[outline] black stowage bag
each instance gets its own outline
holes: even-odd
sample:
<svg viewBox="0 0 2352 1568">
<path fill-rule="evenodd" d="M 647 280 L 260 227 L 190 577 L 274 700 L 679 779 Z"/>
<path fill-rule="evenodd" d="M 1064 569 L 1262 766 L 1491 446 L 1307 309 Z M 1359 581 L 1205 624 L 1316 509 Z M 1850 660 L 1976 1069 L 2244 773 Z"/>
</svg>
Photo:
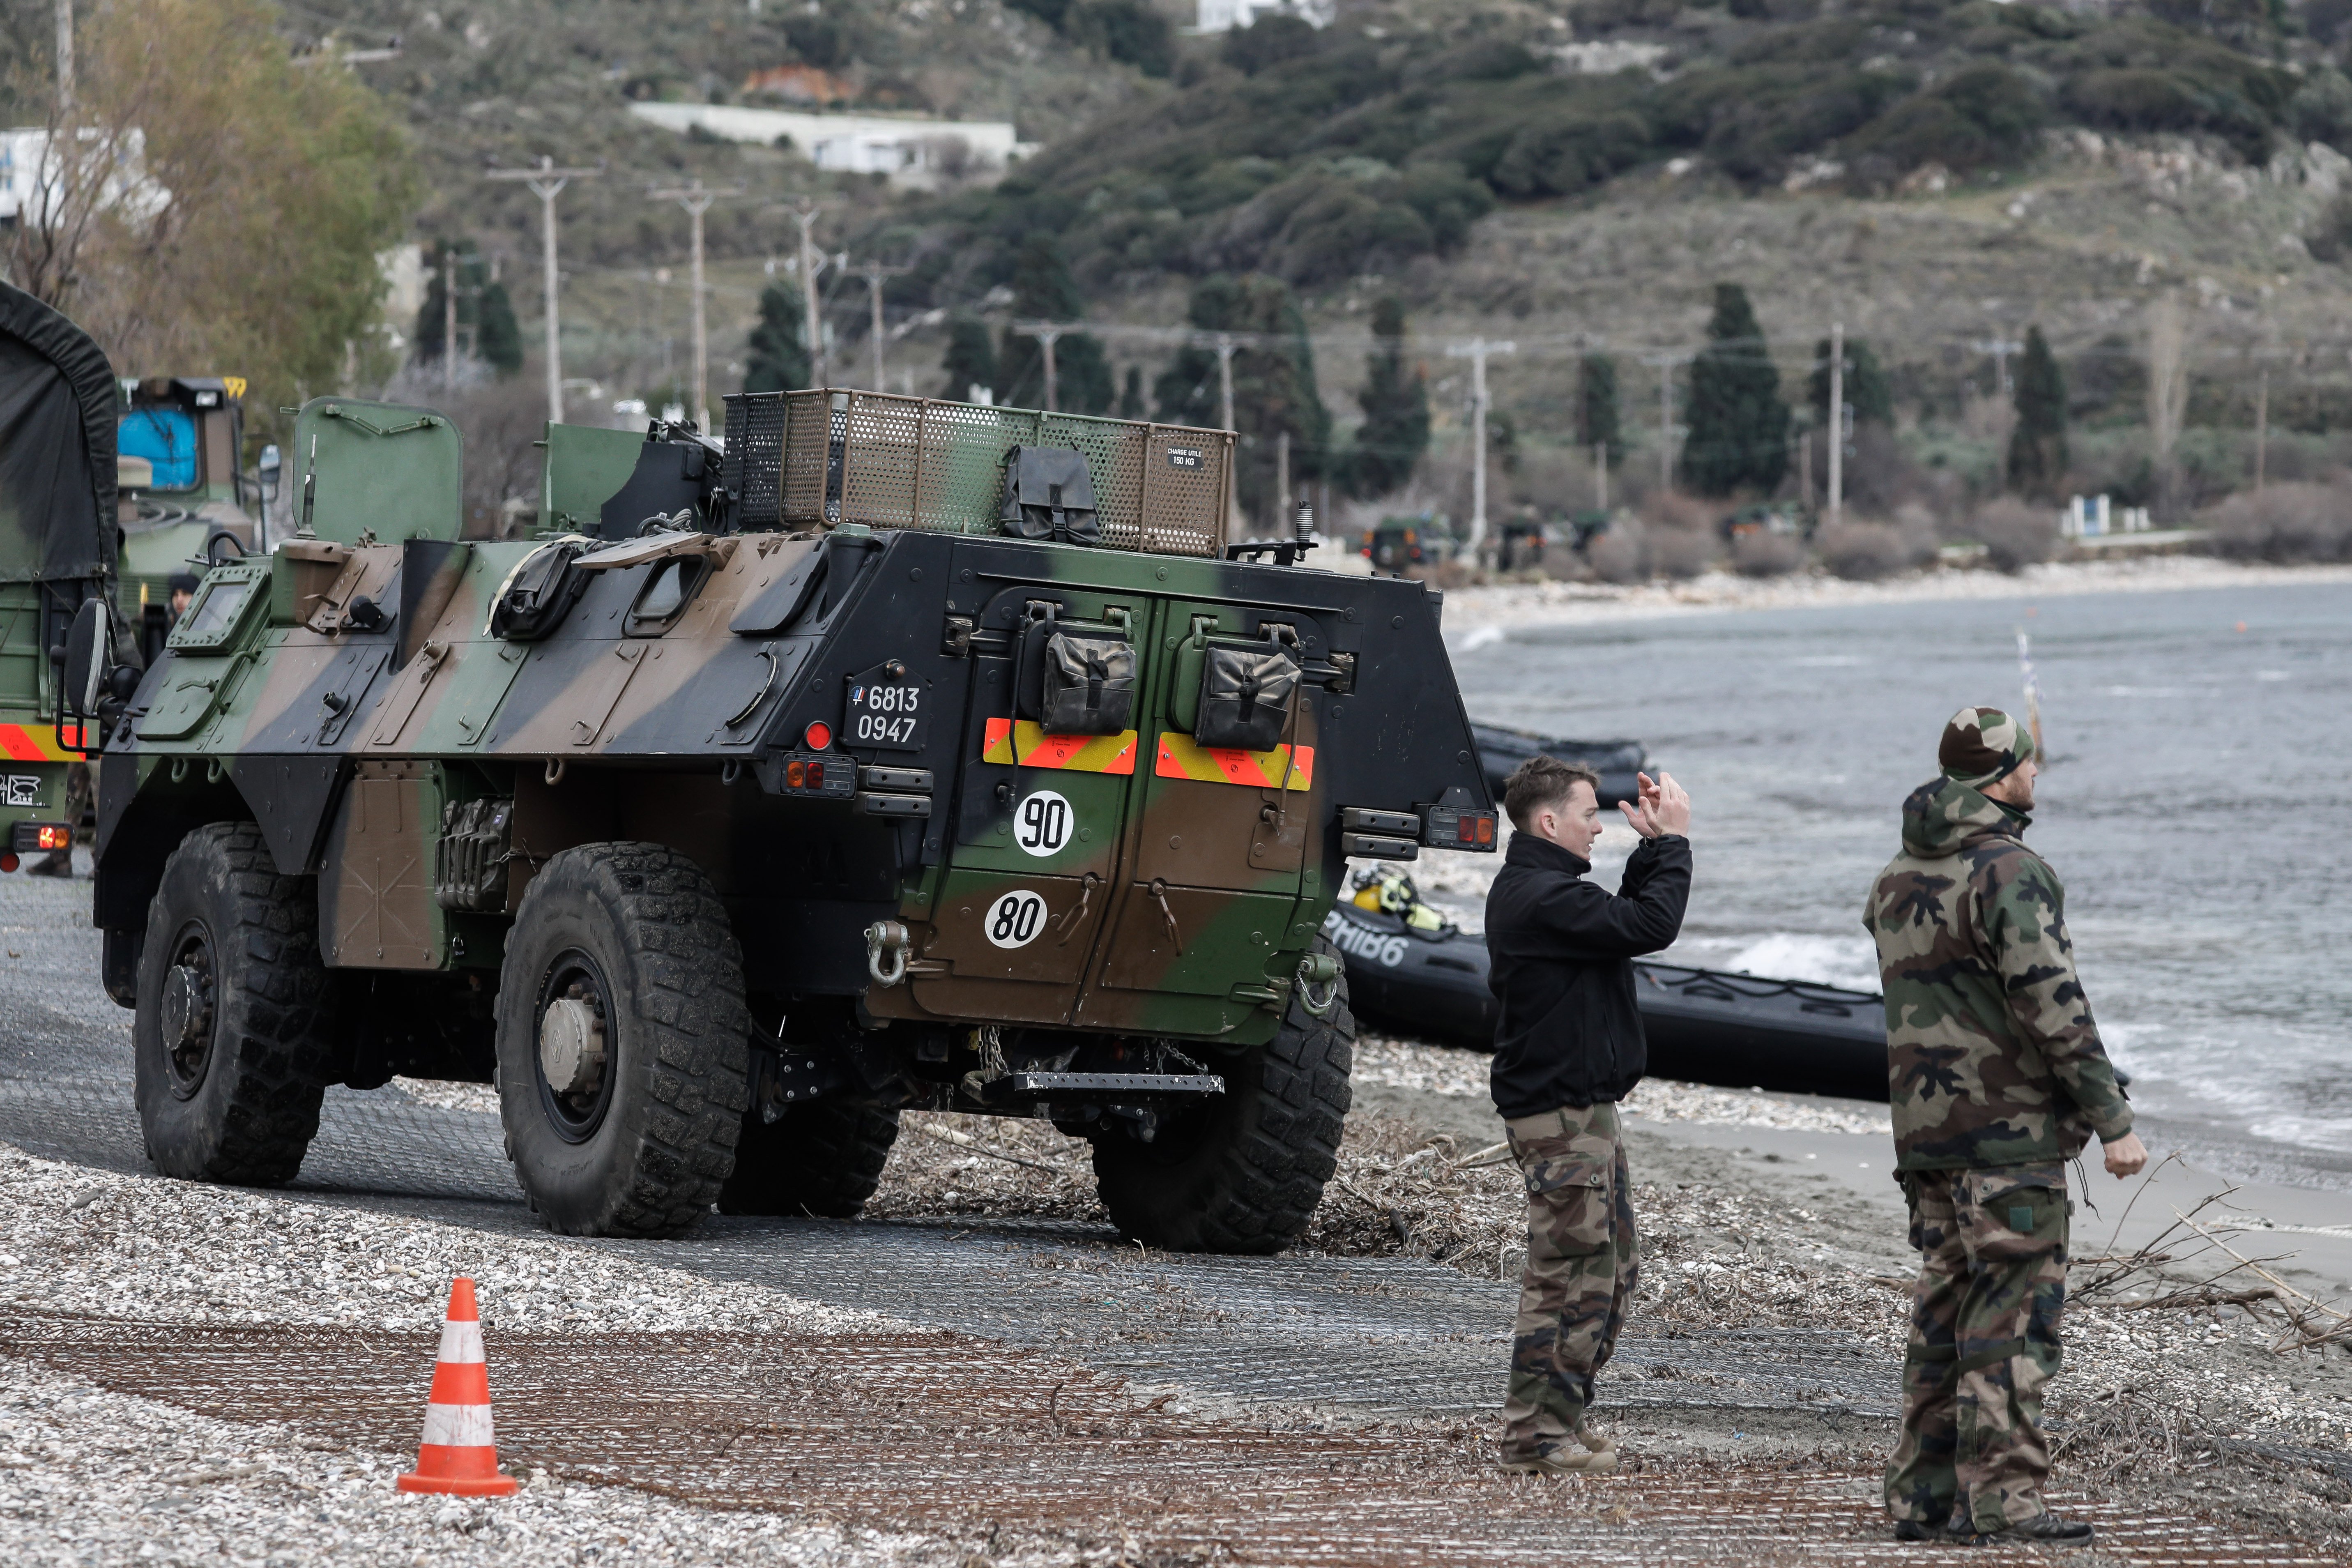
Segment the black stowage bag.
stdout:
<svg viewBox="0 0 2352 1568">
<path fill-rule="evenodd" d="M 1298 664 L 1278 645 L 1261 647 L 1210 647 L 1206 651 L 1194 741 L 1204 747 L 1267 752 L 1282 742 L 1301 675 Z"/>
<path fill-rule="evenodd" d="M 482 797 L 462 802 L 450 802 L 445 808 L 435 875 L 436 902 L 445 910 L 503 913 L 507 903 L 512 799 Z"/>
<path fill-rule="evenodd" d="M 1004 532 L 1024 539 L 1092 545 L 1100 543 L 1101 532 L 1090 476 L 1085 456 L 1075 448 L 1015 446 L 1005 455 L 1006 483 L 1000 521 Z"/>
<path fill-rule="evenodd" d="M 1050 734 L 1117 734 L 1131 727 L 1136 659 L 1132 644 L 1120 637 L 1053 631 L 1045 638 L 1042 664 L 1041 727 Z"/>
<path fill-rule="evenodd" d="M 491 636 L 512 641 L 533 641 L 550 634 L 562 620 L 588 587 L 589 574 L 577 569 L 572 563 L 595 542 L 573 537 L 553 541 L 524 558 L 501 586 L 492 610 L 488 628 Z"/>
</svg>

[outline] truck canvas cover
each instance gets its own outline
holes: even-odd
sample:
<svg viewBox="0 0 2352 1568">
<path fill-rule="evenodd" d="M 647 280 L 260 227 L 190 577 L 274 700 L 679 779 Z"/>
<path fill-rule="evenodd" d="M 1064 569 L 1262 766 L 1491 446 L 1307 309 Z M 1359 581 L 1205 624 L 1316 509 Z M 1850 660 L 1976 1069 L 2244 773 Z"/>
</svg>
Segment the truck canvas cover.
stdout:
<svg viewBox="0 0 2352 1568">
<path fill-rule="evenodd" d="M 17 288 L 0 282 L 0 582 L 59 582 L 101 578 L 107 568 L 116 501 L 115 478 L 117 387 L 109 363 L 87 333 L 58 312 Z"/>
</svg>

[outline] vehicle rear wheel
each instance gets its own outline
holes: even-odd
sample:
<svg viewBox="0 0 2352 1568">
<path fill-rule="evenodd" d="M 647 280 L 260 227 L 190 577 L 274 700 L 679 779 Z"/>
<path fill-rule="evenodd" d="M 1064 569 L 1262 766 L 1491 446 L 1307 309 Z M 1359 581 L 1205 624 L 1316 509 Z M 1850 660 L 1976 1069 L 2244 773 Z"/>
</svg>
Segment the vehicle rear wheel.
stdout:
<svg viewBox="0 0 2352 1568">
<path fill-rule="evenodd" d="M 1148 1144 L 1121 1127 L 1095 1134 L 1093 1161 L 1100 1200 L 1119 1232 L 1132 1239 L 1171 1250 L 1261 1254 L 1276 1252 L 1302 1235 L 1333 1173 L 1350 1095 L 1349 1082 L 1355 1030 L 1343 973 L 1328 1019 L 1310 1014 L 1295 987 L 1274 1040 L 1223 1060 L 1225 1093 L 1164 1119 Z M 1318 937 L 1318 952 L 1335 951 Z"/>
<path fill-rule="evenodd" d="M 163 1175 L 251 1186 L 282 1184 L 296 1175 L 317 1129 L 324 1087 L 337 1078 L 331 976 L 318 952 L 314 880 L 278 874 L 259 829 L 252 823 L 220 823 L 192 830 L 167 860 L 150 910 L 135 986 L 134 1094 L 149 1157 Z"/>
<path fill-rule="evenodd" d="M 583 1236 L 667 1237 L 682 1233 L 714 1202 L 730 1172 L 748 1094 L 748 1015 L 739 948 L 710 880 L 690 858 L 656 844 L 604 842 L 570 849 L 550 858 L 527 889 L 507 946 L 497 1010 L 498 1082 L 509 1156 L 533 1207 L 555 1231 Z"/>
<path fill-rule="evenodd" d="M 734 1169 L 718 1200 L 722 1213 L 749 1215 L 807 1215 L 840 1218 L 856 1217 L 875 1191 L 899 1130 L 898 1110 L 837 1100 L 823 1100 L 788 1107 L 778 1121 L 765 1122 L 756 1106 L 745 1118 Z"/>
</svg>

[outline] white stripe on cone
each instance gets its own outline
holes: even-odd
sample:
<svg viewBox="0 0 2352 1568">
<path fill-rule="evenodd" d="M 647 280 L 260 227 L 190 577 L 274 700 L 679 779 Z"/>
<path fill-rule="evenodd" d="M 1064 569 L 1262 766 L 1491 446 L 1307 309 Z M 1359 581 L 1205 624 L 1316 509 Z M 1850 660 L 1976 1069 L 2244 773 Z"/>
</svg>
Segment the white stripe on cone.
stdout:
<svg viewBox="0 0 2352 1568">
<path fill-rule="evenodd" d="M 427 1405 L 422 1439 L 423 1444 L 450 1447 L 491 1447 L 494 1441 L 491 1406 L 485 1405 L 455 1405 L 436 1403 Z"/>
<path fill-rule="evenodd" d="M 444 1320 L 436 1361 L 443 1363 L 477 1363 L 485 1360 L 480 1325 L 478 1320 L 461 1321 Z"/>
</svg>

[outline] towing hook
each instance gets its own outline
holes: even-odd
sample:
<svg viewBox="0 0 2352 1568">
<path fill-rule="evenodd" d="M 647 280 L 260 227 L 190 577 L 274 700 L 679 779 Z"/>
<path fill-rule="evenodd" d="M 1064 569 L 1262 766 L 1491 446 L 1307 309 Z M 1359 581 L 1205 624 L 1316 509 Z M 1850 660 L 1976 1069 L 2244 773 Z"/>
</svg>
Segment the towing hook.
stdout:
<svg viewBox="0 0 2352 1568">
<path fill-rule="evenodd" d="M 877 984 L 887 988 L 901 983 L 906 976 L 910 934 L 904 923 L 895 921 L 884 921 L 867 927 L 864 933 L 867 949 L 869 974 Z"/>
<path fill-rule="evenodd" d="M 1337 1003 L 1340 969 L 1339 961 L 1330 954 L 1318 952 L 1301 958 L 1297 972 L 1302 1003 L 1311 1015 L 1321 1019 L 1328 1019 Z M 1316 991 L 1318 985 L 1322 989 L 1319 998 Z"/>
</svg>

